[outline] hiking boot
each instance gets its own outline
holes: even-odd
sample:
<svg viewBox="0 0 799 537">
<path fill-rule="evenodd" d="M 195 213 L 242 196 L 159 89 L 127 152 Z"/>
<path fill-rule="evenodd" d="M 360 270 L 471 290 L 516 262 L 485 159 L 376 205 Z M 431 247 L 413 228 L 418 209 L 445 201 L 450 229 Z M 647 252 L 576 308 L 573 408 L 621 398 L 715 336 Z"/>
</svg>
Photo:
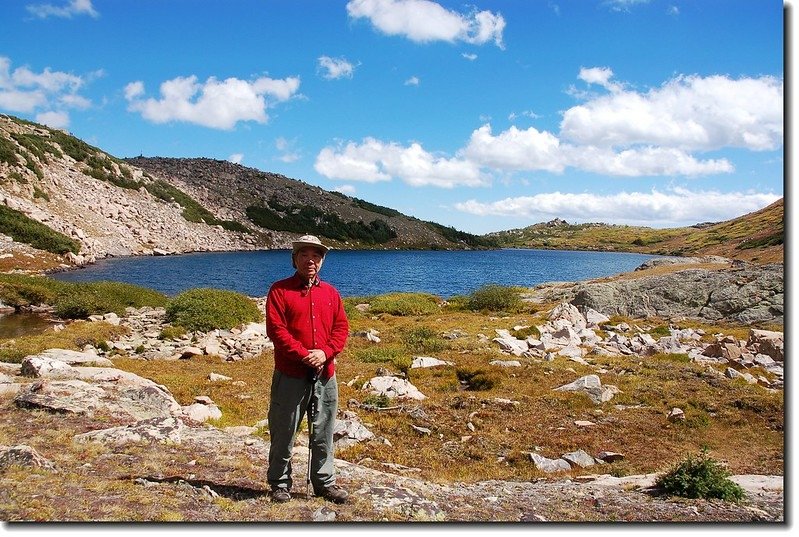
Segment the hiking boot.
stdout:
<svg viewBox="0 0 799 537">
<path fill-rule="evenodd" d="M 332 485 L 330 486 L 314 490 L 315 495 L 336 503 L 342 504 L 346 502 L 348 498 L 348 493 L 342 488 L 337 485 Z"/>
<path fill-rule="evenodd" d="M 282 488 L 277 488 L 272 490 L 272 502 L 283 503 L 287 502 L 291 500 L 291 496 L 289 490 L 281 487 Z"/>
</svg>

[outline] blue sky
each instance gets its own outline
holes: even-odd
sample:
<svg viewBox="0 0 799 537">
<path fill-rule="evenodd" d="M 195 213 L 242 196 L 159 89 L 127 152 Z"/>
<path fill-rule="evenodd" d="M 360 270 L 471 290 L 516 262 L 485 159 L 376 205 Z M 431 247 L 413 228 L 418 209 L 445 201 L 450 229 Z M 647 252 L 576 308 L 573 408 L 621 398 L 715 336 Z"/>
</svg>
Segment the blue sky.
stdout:
<svg viewBox="0 0 799 537">
<path fill-rule="evenodd" d="M 669 227 L 729 219 L 763 207 L 783 196 L 784 5 L 776 0 L 503 0 L 442 1 L 416 0 L 3 0 L 0 9 L 0 111 L 64 129 L 116 156 L 210 157 L 271 171 L 473 233 L 522 227 L 551 219 Z"/>
</svg>

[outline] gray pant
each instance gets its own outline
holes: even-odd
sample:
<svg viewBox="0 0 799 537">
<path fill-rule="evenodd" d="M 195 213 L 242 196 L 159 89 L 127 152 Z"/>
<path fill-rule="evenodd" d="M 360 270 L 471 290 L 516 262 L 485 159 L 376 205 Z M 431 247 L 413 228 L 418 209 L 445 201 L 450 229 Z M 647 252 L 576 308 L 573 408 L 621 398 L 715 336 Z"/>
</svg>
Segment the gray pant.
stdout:
<svg viewBox="0 0 799 537">
<path fill-rule="evenodd" d="M 296 434 L 307 410 L 311 394 L 315 393 L 318 401 L 316 415 L 313 426 L 313 436 L 310 440 L 311 448 L 311 482 L 315 490 L 335 484 L 333 448 L 333 435 L 338 399 L 337 381 L 335 375 L 329 379 L 319 379 L 313 385 L 309 379 L 291 377 L 275 370 L 272 378 L 270 404 L 268 416 L 270 435 L 269 466 L 267 472 L 267 480 L 272 489 L 279 488 L 292 489 L 292 473 L 291 456 Z"/>
</svg>

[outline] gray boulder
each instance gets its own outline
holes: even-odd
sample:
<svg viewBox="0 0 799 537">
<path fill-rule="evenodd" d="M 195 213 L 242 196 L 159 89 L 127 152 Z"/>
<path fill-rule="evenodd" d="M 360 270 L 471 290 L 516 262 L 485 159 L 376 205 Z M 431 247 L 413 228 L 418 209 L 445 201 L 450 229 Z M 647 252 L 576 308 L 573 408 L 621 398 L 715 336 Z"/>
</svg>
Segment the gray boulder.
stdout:
<svg viewBox="0 0 799 537">
<path fill-rule="evenodd" d="M 603 386 L 598 376 L 593 374 L 581 377 L 571 383 L 559 387 L 554 389 L 556 391 L 576 391 L 585 393 L 595 404 L 600 404 L 611 400 L 615 394 L 620 393 L 619 389 L 615 386 L 611 385 L 607 385 Z"/>
<path fill-rule="evenodd" d="M 350 411 L 345 411 L 342 415 L 342 419 L 336 419 L 333 434 L 335 449 L 343 449 L 364 441 L 372 440 L 376 436 L 371 431 L 364 426 L 356 414 Z"/>
<path fill-rule="evenodd" d="M 422 400 L 427 397 L 407 380 L 398 378 L 393 376 L 378 376 L 371 379 L 361 388 L 376 395 L 384 395 L 390 398 L 405 398 L 409 399 Z"/>
<path fill-rule="evenodd" d="M 171 417 L 167 418 L 154 418 L 138 421 L 133 424 L 88 432 L 74 436 L 74 440 L 81 443 L 92 442 L 97 442 L 118 447 L 133 443 L 162 443 L 181 444 L 182 439 L 181 434 L 185 426 L 181 420 Z"/>
<path fill-rule="evenodd" d="M 538 469 L 546 473 L 552 473 L 569 471 L 571 470 L 571 466 L 569 462 L 561 458 L 557 459 L 550 459 L 542 456 L 536 453 L 530 453 L 529 456 L 532 461 Z"/>
<path fill-rule="evenodd" d="M 6 446 L 0 445 L 0 471 L 13 466 L 42 469 L 52 471 L 56 471 L 55 465 L 50 461 L 41 455 L 33 448 L 23 444 L 12 446 Z"/>
</svg>

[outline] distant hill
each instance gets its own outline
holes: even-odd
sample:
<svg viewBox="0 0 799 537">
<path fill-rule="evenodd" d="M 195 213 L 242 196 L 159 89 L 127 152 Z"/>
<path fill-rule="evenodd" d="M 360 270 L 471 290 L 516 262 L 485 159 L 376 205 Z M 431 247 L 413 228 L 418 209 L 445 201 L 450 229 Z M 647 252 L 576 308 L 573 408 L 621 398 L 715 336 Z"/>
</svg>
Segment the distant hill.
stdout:
<svg viewBox="0 0 799 537">
<path fill-rule="evenodd" d="M 523 228 L 487 234 L 486 238 L 494 240 L 502 247 L 614 251 L 621 251 L 680 256 L 715 255 L 763 263 L 784 262 L 784 200 L 780 199 L 764 209 L 724 222 L 699 224 L 689 227 L 658 229 L 653 228 L 596 223 L 572 224 L 560 219 Z"/>
<path fill-rule="evenodd" d="M 434 223 L 422 221 L 365 201 L 315 187 L 298 180 L 218 160 L 207 159 L 137 158 L 121 160 L 63 131 L 10 116 L 0 114 L 0 251 L 0 270 L 20 267 L 22 260 L 36 254 L 20 248 L 23 244 L 41 253 L 49 269 L 67 259 L 73 265 L 108 256 L 135 255 L 288 247 L 299 234 L 314 233 L 340 248 L 470 249 L 492 247 L 491 240 Z"/>
</svg>

